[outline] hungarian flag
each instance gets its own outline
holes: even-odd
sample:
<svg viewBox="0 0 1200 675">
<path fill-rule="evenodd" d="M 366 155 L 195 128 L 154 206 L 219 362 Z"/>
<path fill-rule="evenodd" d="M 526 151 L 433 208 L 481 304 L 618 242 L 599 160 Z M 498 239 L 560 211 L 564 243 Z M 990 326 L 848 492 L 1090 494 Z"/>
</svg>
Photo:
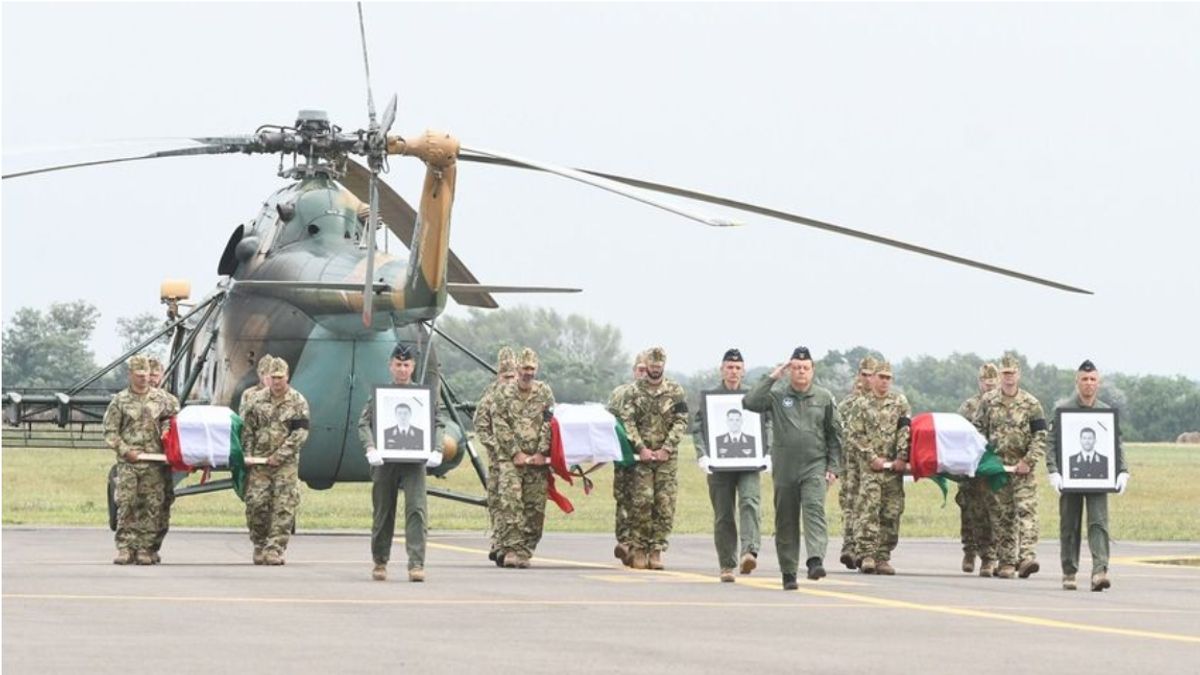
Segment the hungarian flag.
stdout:
<svg viewBox="0 0 1200 675">
<path fill-rule="evenodd" d="M 626 467 L 634 462 L 633 451 L 621 422 L 599 404 L 560 404 L 555 407 L 554 416 L 551 421 L 551 463 L 552 473 L 548 475 L 549 490 L 547 497 L 567 513 L 573 512 L 574 508 L 570 501 L 557 490 L 553 476 L 557 475 L 573 485 L 573 476 L 583 480 L 585 494 L 591 494 L 592 482 L 588 474 L 609 461 Z M 588 462 L 594 466 L 584 472 L 580 465 Z"/>
<path fill-rule="evenodd" d="M 184 407 L 176 416 L 171 418 L 169 427 L 162 437 L 164 453 L 171 468 L 176 471 L 192 471 L 197 469 L 230 468 L 235 490 L 239 497 L 244 497 L 245 471 L 245 462 L 240 439 L 242 428 L 242 419 L 228 407 L 220 406 L 193 405 Z"/>
<path fill-rule="evenodd" d="M 969 421 L 956 413 L 922 413 L 912 419 L 911 432 L 910 469 L 914 479 L 931 478 L 939 485 L 945 498 L 947 491 L 947 480 L 959 480 L 972 477 L 984 477 L 993 491 L 1001 488 L 1010 480 L 1003 464 L 988 445 L 986 440 Z"/>
</svg>

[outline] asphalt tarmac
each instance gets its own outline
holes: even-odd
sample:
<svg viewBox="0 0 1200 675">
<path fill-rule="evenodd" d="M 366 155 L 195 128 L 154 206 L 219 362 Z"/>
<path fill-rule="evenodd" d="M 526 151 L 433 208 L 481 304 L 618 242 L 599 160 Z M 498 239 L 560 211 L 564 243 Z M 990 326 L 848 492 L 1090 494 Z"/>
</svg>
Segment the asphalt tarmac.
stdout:
<svg viewBox="0 0 1200 675">
<path fill-rule="evenodd" d="M 771 541 L 765 541 L 758 571 L 720 584 L 710 537 L 676 536 L 662 572 L 626 570 L 611 556 L 611 536 L 551 534 L 541 544 L 532 570 L 500 570 L 486 560 L 486 541 L 481 533 L 441 532 L 430 535 L 424 584 L 406 581 L 403 542 L 397 539 L 389 581 L 372 582 L 367 534 L 301 533 L 294 538 L 284 567 L 252 566 L 245 532 L 176 529 L 168 536 L 159 567 L 113 566 L 112 534 L 108 530 L 5 527 L 3 531 L 3 665 L 4 672 L 183 673 L 212 671 L 482 673 L 915 673 L 1195 673 L 1200 666 L 1200 568 L 1152 563 L 1147 558 L 1200 557 L 1200 543 L 1114 543 L 1110 591 L 1090 593 L 1081 574 L 1081 591 L 1061 591 L 1057 541 L 1043 542 L 1039 550 L 1043 571 L 1027 580 L 986 579 L 960 572 L 959 545 L 947 540 L 903 540 L 895 556 L 896 577 L 867 576 L 846 570 L 830 558 L 826 580 L 801 582 L 799 591 L 783 592 Z"/>
</svg>

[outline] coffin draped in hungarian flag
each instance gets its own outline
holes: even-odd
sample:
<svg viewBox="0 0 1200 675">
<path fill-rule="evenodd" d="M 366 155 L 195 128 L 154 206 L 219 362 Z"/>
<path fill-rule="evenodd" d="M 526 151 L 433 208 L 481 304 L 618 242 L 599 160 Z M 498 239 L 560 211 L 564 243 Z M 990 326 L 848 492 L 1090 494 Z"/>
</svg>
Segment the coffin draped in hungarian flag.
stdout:
<svg viewBox="0 0 1200 675">
<path fill-rule="evenodd" d="M 174 471 L 190 471 L 202 468 L 230 468 L 235 490 L 239 497 L 244 497 L 245 469 L 245 460 L 240 439 L 243 419 L 226 406 L 190 405 L 185 407 L 175 416 L 170 419 L 170 426 L 163 436 L 163 446 L 167 461 Z"/>
<path fill-rule="evenodd" d="M 622 466 L 632 465 L 634 461 L 633 451 L 622 424 L 602 404 L 557 404 L 551 422 L 551 464 L 552 472 L 549 476 L 549 496 L 566 514 L 575 510 L 569 500 L 555 488 L 554 474 L 573 485 L 572 475 L 581 478 L 584 482 L 585 494 L 590 493 L 591 481 L 579 467 L 583 464 L 601 465 L 610 462 Z"/>
<path fill-rule="evenodd" d="M 970 477 L 981 477 L 987 480 L 992 490 L 997 490 L 1007 484 L 1009 477 L 1002 462 L 988 445 L 984 436 L 965 418 L 955 413 L 922 413 L 912 418 L 911 431 L 910 469 L 914 479 L 931 478 L 938 484 L 945 496 L 947 489 L 946 480 L 959 480 Z"/>
</svg>

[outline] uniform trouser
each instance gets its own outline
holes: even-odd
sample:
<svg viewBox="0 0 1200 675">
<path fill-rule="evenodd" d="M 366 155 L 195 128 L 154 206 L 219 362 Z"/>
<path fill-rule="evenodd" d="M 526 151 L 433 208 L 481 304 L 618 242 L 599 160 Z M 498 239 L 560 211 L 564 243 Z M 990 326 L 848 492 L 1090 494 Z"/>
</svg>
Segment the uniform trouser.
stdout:
<svg viewBox="0 0 1200 675">
<path fill-rule="evenodd" d="M 780 569 L 783 574 L 795 575 L 799 566 L 800 546 L 800 521 L 803 516 L 803 531 L 807 557 L 823 559 L 828 544 L 824 505 L 827 486 L 823 474 L 818 473 L 793 481 L 783 482 L 776 478 L 774 486 L 776 546 Z"/>
<path fill-rule="evenodd" d="M 630 514 L 632 537 L 631 543 L 636 550 L 651 552 L 665 552 L 668 548 L 668 539 L 673 527 L 678 488 L 677 457 L 673 456 L 665 462 L 639 462 L 635 467 L 635 480 Z"/>
<path fill-rule="evenodd" d="M 1087 538 L 1092 560 L 1092 573 L 1107 571 L 1109 556 L 1109 543 L 1107 497 L 1107 493 L 1071 493 L 1061 495 L 1059 500 L 1060 518 L 1060 542 L 1062 569 L 1064 574 L 1074 575 L 1078 570 L 1081 542 L 1081 529 L 1082 513 L 1086 502 L 1087 518 Z"/>
<path fill-rule="evenodd" d="M 498 551 L 528 557 L 532 556 L 543 534 L 548 486 L 548 466 L 517 466 L 509 462 L 501 462 L 498 483 L 500 502 L 497 518 Z"/>
<path fill-rule="evenodd" d="M 860 491 L 860 511 L 856 520 L 855 544 L 856 558 L 873 558 L 876 562 L 888 561 L 898 542 L 899 528 L 905 504 L 903 476 L 890 471 L 865 473 L 861 478 Z"/>
<path fill-rule="evenodd" d="M 629 545 L 633 539 L 630 516 L 630 511 L 632 507 L 633 488 L 636 483 L 636 466 L 622 467 L 614 464 L 613 494 L 615 505 L 615 536 L 618 543 Z"/>
<path fill-rule="evenodd" d="M 487 458 L 487 479 L 485 484 L 488 516 L 489 520 L 490 548 L 494 552 L 498 547 L 496 516 L 499 509 L 499 464 L 493 448 L 484 446 Z"/>
<path fill-rule="evenodd" d="M 257 550 L 281 554 L 286 550 L 295 521 L 296 512 L 300 501 L 300 493 L 297 464 L 292 462 L 278 467 L 256 465 L 248 467 L 245 488 L 245 502 L 247 523 L 251 540 Z"/>
<path fill-rule="evenodd" d="M 175 500 L 174 483 L 174 475 L 172 471 L 169 475 L 165 485 L 165 496 L 159 522 L 159 528 L 155 535 L 154 540 L 150 548 L 151 550 L 156 552 L 160 550 L 163 542 L 169 530 L 171 508 Z"/>
<path fill-rule="evenodd" d="M 165 502 L 167 486 L 170 482 L 170 468 L 160 463 L 131 463 L 120 461 L 117 465 L 115 496 L 117 508 L 117 528 L 115 538 L 117 548 L 123 550 L 153 550 L 155 539 L 161 526 L 163 506 Z"/>
<path fill-rule="evenodd" d="M 855 540 L 856 521 L 858 517 L 860 508 L 858 494 L 861 488 L 863 469 L 855 454 L 847 448 L 843 446 L 845 465 L 844 475 L 839 488 L 839 505 L 843 518 L 843 541 L 841 549 L 842 554 L 853 554 L 856 549 Z"/>
<path fill-rule="evenodd" d="M 394 535 L 399 492 L 403 490 L 405 497 L 404 507 L 405 523 L 405 543 L 409 569 L 424 567 L 427 526 L 426 487 L 426 468 L 424 463 L 385 462 L 382 466 L 371 467 L 373 516 L 371 546 L 373 562 L 386 565 L 389 561 Z"/>
<path fill-rule="evenodd" d="M 714 541 L 721 569 L 733 569 L 737 563 L 737 556 L 749 553 L 757 555 L 761 544 L 760 524 L 761 492 L 760 475 L 758 471 L 717 471 L 707 477 L 710 498 L 714 512 Z M 740 538 L 738 522 L 740 520 Z"/>
<path fill-rule="evenodd" d="M 979 478 L 970 478 L 959 483 L 955 500 L 960 509 L 960 536 L 964 555 L 980 556 L 981 560 L 991 562 L 995 560 L 996 555 L 992 542 L 989 509 L 988 505 L 991 501 L 990 489 L 986 480 Z"/>
<path fill-rule="evenodd" d="M 990 511 L 991 517 L 992 540 L 996 550 L 997 562 L 1001 565 L 1017 565 L 1023 560 L 1036 558 L 1036 547 L 1038 540 L 1038 526 L 1036 481 L 1032 473 L 1024 476 L 1013 474 L 1008 484 L 994 494 L 994 505 Z"/>
</svg>

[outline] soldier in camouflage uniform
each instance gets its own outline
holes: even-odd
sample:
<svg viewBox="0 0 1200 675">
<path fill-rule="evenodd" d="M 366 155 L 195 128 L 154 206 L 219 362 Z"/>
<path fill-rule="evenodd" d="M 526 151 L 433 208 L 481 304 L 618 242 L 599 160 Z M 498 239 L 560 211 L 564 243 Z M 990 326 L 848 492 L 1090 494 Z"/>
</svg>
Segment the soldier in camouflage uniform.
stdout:
<svg viewBox="0 0 1200 675">
<path fill-rule="evenodd" d="M 360 442 L 365 449 L 372 479 L 372 499 L 373 513 L 371 547 L 373 560 L 372 579 L 385 582 L 394 534 L 399 491 L 404 491 L 405 544 L 408 561 L 408 576 L 411 583 L 425 581 L 424 564 L 427 528 L 426 468 L 440 466 L 443 457 L 441 448 L 435 441 L 431 446 L 431 457 L 425 462 L 385 462 L 375 446 L 375 401 L 372 393 L 360 415 L 357 429 Z M 412 378 L 416 365 L 414 351 L 401 343 L 394 348 L 388 363 L 389 374 L 394 385 L 406 386 L 414 384 Z"/>
<path fill-rule="evenodd" d="M 620 417 L 638 461 L 635 469 L 635 484 L 630 513 L 632 536 L 632 566 L 636 569 L 663 569 L 662 554 L 668 549 L 668 538 L 672 530 L 678 490 L 678 446 L 687 430 L 689 422 L 684 390 L 680 385 L 664 377 L 666 354 L 662 348 L 654 347 L 646 351 L 647 377 L 639 382 L 622 398 Z"/>
<path fill-rule="evenodd" d="M 500 507 L 497 513 L 498 542 L 504 568 L 529 568 L 531 557 L 542 537 L 548 488 L 551 432 L 551 423 L 555 401 L 549 385 L 535 379 L 538 371 L 538 357 L 532 349 L 524 348 L 518 359 L 518 380 L 499 388 L 493 398 L 492 425 L 499 468 L 498 490 L 500 497 Z"/>
<path fill-rule="evenodd" d="M 1054 439 L 1055 449 L 1047 454 L 1047 466 L 1052 486 L 1059 493 L 1060 527 L 1060 549 L 1064 590 L 1076 590 L 1076 575 L 1078 568 L 1081 542 L 1080 535 L 1084 506 L 1087 511 L 1087 538 L 1092 560 L 1091 590 L 1099 592 L 1112 586 L 1107 574 L 1109 558 L 1108 495 L 1104 492 L 1078 492 L 1062 493 L 1062 479 L 1059 458 L 1065 457 L 1059 436 L 1051 430 L 1050 437 Z M 1098 398 L 1100 386 L 1100 372 L 1090 360 L 1085 360 L 1077 370 L 1075 395 L 1056 405 L 1054 421 L 1060 409 L 1110 409 L 1109 405 Z M 1118 493 L 1123 494 L 1128 483 L 1129 472 L 1119 434 L 1114 440 L 1114 460 Z"/>
<path fill-rule="evenodd" d="M 162 561 L 159 553 L 162 544 L 169 530 L 170 510 L 175 500 L 174 485 L 174 473 L 171 471 L 170 478 L 166 483 L 166 492 L 158 530 L 151 548 L 151 555 L 153 564 L 158 564 Z M 165 394 L 172 402 L 174 410 L 178 411 L 180 407 L 178 399 L 161 387 L 164 374 L 164 366 L 160 360 L 152 356 L 148 360 L 150 371 L 149 383 L 151 387 Z M 165 420 L 162 427 L 164 433 L 169 427 L 169 420 Z"/>
<path fill-rule="evenodd" d="M 1015 573 L 1024 579 L 1040 570 L 1036 555 L 1038 528 L 1036 481 L 1033 469 L 1044 459 L 1047 439 L 1047 424 L 1041 404 L 1033 395 L 1019 388 L 1020 374 L 1019 361 L 1013 355 L 1006 355 L 1000 363 L 1001 381 L 1000 388 L 984 395 L 973 421 L 975 426 L 996 449 L 996 453 L 1005 465 L 1016 467 L 1007 486 L 994 494 L 994 507 L 990 509 L 992 536 L 999 567 L 995 575 L 1001 578 L 1013 578 Z"/>
<path fill-rule="evenodd" d="M 247 467 L 244 498 L 248 528 L 254 548 L 254 564 L 282 565 L 300 499 L 298 475 L 299 454 L 309 435 L 310 419 L 309 405 L 303 395 L 289 385 L 288 364 L 282 358 L 274 357 L 269 372 L 271 382 L 267 391 L 251 399 L 249 409 L 243 412 L 242 444 L 245 457 L 266 457 L 266 465 L 251 465 Z"/>
<path fill-rule="evenodd" d="M 247 388 L 241 394 L 238 410 L 240 416 L 249 410 L 249 405 L 253 397 L 266 392 L 270 383 L 270 377 L 269 372 L 274 358 L 269 354 L 265 354 L 258 362 L 256 371 L 259 379 L 258 384 Z"/>
<path fill-rule="evenodd" d="M 853 451 L 863 466 L 858 499 L 860 506 L 855 522 L 855 543 L 860 572 L 890 575 L 896 574 L 889 560 L 898 542 L 899 527 L 905 500 L 903 479 L 909 456 L 911 437 L 911 407 L 904 395 L 890 390 L 893 376 L 891 365 L 886 361 L 878 361 L 872 381 L 872 390 L 857 401 L 847 429 L 847 437 L 855 447 Z"/>
<path fill-rule="evenodd" d="M 848 569 L 857 569 L 859 562 L 855 554 L 856 547 L 854 542 L 855 522 L 859 512 L 858 493 L 864 469 L 850 437 L 854 409 L 857 402 L 870 392 L 871 384 L 878 362 L 873 356 L 867 356 L 860 360 L 857 377 L 852 390 L 848 396 L 838 403 L 838 409 L 846 436 L 842 455 L 843 473 L 839 493 L 839 504 L 843 517 L 843 540 L 840 557 L 840 561 Z"/>
<path fill-rule="evenodd" d="M 139 462 L 140 453 L 162 453 L 161 433 L 163 424 L 178 411 L 177 403 L 163 391 L 150 387 L 150 372 L 148 358 L 134 355 L 129 361 L 129 387 L 118 393 L 108 405 L 103 421 L 105 443 L 117 454 L 115 497 L 117 507 L 116 554 L 114 564 L 127 565 L 135 562 L 140 565 L 153 565 L 153 546 L 161 525 L 161 515 L 170 478 L 170 467 L 160 462 Z"/>
<path fill-rule="evenodd" d="M 987 481 L 980 478 L 968 478 L 958 483 L 955 502 L 960 507 L 961 529 L 961 540 L 964 554 L 961 568 L 964 573 L 973 573 L 975 556 L 980 557 L 980 576 L 990 577 L 995 569 L 996 554 L 992 542 L 990 524 L 989 507 L 994 501 Z M 979 408 L 983 396 L 998 386 L 999 371 L 993 363 L 982 365 L 979 372 L 979 393 L 963 402 L 957 413 L 968 421 L 973 420 Z"/>
<path fill-rule="evenodd" d="M 505 384 L 512 382 L 516 379 L 516 367 L 515 354 L 510 347 L 502 347 L 497 354 L 497 375 L 495 380 L 485 388 L 479 399 L 472 421 L 476 442 L 482 446 L 486 454 L 488 474 L 486 483 L 490 538 L 489 559 L 502 566 L 503 561 L 498 554 L 499 550 L 496 521 L 500 500 L 498 488 L 499 482 L 499 461 L 496 453 L 494 431 L 492 423 L 493 410 L 492 401 L 497 390 Z"/>
<path fill-rule="evenodd" d="M 707 476 L 710 500 L 714 510 L 714 543 L 717 550 L 721 582 L 734 582 L 733 571 L 740 555 L 739 569 L 742 574 L 750 574 L 757 566 L 757 556 L 761 545 L 760 522 L 761 487 L 760 468 L 744 470 L 714 472 L 709 466 L 709 459 L 702 411 L 697 411 L 694 419 L 693 437 L 698 463 Z M 728 393 L 743 392 L 744 358 L 738 349 L 729 349 L 724 353 L 720 368 L 721 382 L 715 391 Z"/>
<path fill-rule="evenodd" d="M 797 347 L 788 363 L 781 364 L 752 387 L 743 399 L 743 407 L 751 411 L 771 414 L 771 449 L 775 511 L 776 547 L 785 590 L 796 590 L 800 550 L 801 517 L 804 523 L 807 577 L 815 581 L 824 577 L 823 558 L 828 544 L 824 505 L 827 488 L 840 474 L 841 419 L 833 396 L 828 390 L 813 384 L 814 364 L 810 351 L 805 347 Z M 786 372 L 789 379 L 781 381 Z"/>
<path fill-rule="evenodd" d="M 613 494 L 615 505 L 615 526 L 614 530 L 617 543 L 614 549 L 614 556 L 626 566 L 632 566 L 632 531 L 629 514 L 633 500 L 633 488 L 636 482 L 636 464 L 624 466 L 614 462 Z M 647 353 L 643 351 L 636 355 L 633 367 L 633 381 L 620 385 L 613 390 L 606 407 L 610 413 L 619 418 L 621 413 L 621 405 L 625 396 L 634 389 L 637 382 L 645 378 L 647 370 L 645 358 Z"/>
</svg>

